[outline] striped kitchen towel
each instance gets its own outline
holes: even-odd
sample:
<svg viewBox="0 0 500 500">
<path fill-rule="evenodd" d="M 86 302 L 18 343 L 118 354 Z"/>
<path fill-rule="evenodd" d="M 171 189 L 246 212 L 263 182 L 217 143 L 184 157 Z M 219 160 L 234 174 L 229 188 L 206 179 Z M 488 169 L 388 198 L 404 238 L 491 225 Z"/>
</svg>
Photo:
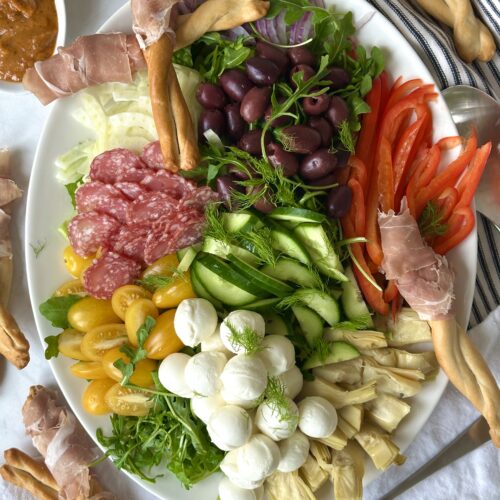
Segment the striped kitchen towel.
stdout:
<svg viewBox="0 0 500 500">
<path fill-rule="evenodd" d="M 458 56 L 453 43 L 452 31 L 446 26 L 438 22 L 422 10 L 415 1 L 393 0 L 367 0 L 395 25 L 411 44 L 433 75 L 440 89 L 455 85 L 463 84 L 473 86 L 487 92 L 498 100 L 500 96 L 500 53 L 498 49 L 500 42 L 500 0 L 473 0 L 472 2 L 477 16 L 488 26 L 496 40 L 497 50 L 494 59 L 488 63 L 476 62 L 469 64 L 462 61 Z M 500 231 L 486 218 L 477 213 L 477 224 L 479 244 L 476 285 L 470 321 L 470 328 L 482 322 L 486 317 L 500 302 Z"/>
</svg>

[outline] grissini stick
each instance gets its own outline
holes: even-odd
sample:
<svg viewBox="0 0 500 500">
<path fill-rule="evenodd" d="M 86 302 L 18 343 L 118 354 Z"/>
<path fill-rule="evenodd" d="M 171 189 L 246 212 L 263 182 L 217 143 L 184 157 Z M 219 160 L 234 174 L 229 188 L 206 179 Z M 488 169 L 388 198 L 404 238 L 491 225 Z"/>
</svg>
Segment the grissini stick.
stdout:
<svg viewBox="0 0 500 500">
<path fill-rule="evenodd" d="M 36 499 L 43 500 L 58 500 L 60 493 L 39 481 L 26 471 L 17 468 L 6 464 L 5 464 L 0 467 L 0 476 L 6 481 L 14 485 L 31 493 Z"/>
</svg>

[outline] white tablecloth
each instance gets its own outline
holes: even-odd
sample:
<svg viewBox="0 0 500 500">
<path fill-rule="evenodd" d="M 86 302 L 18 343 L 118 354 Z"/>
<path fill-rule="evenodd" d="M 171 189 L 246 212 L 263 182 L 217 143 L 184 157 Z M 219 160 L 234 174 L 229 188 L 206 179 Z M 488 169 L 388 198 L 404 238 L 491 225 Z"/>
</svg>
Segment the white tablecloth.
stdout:
<svg viewBox="0 0 500 500">
<path fill-rule="evenodd" d="M 25 199 L 14 210 L 12 229 L 15 252 L 15 273 L 10 307 L 21 328 L 27 335 L 31 345 L 31 361 L 27 368 L 20 372 L 0 358 L 0 451 L 16 446 L 29 452 L 34 450 L 25 435 L 21 417 L 21 407 L 32 384 L 55 386 L 55 381 L 44 358 L 42 347 L 36 332 L 30 305 L 23 263 Z M 500 499 L 500 455 L 489 442 L 408 492 L 405 498 L 430 498 L 434 500 L 459 498 Z M 476 418 L 476 413 L 453 388 L 448 387 L 443 398 L 428 423 L 408 451 L 408 460 L 403 467 L 393 468 L 367 488 L 366 497 L 373 499 L 377 498 L 422 464 Z M 26 191 L 35 149 L 47 112 L 32 95 L 14 95 L 0 94 L 0 147 L 7 146 L 15 151 L 13 178 Z M 66 0 L 68 22 L 67 41 L 79 35 L 93 33 L 122 4 L 124 0 Z M 154 498 L 108 464 L 101 478 L 110 490 L 115 492 L 119 499 L 136 500 L 148 500 Z M 483 346 L 494 343 L 491 355 L 498 379 L 500 375 L 500 342 L 497 337 L 500 330 L 500 310 L 497 310 L 496 321 L 492 323 L 490 333 L 495 333 L 496 340 L 489 335 L 478 336 Z M 4 500 L 32 498 L 0 480 L 0 499 Z"/>
</svg>

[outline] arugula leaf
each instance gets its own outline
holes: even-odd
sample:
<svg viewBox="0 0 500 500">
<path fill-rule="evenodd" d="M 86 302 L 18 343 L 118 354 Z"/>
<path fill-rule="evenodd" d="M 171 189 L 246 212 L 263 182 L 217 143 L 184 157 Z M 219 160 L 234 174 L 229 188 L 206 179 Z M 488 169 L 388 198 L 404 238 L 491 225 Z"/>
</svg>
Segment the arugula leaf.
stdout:
<svg viewBox="0 0 500 500">
<path fill-rule="evenodd" d="M 76 209 L 76 204 L 75 195 L 76 191 L 81 184 L 83 184 L 83 177 L 81 177 L 72 183 L 66 184 L 65 187 L 70 197 L 73 208 Z"/>
<path fill-rule="evenodd" d="M 425 206 L 418 220 L 418 224 L 420 232 L 424 238 L 431 239 L 435 237 L 444 235 L 448 229 L 448 225 L 442 222 L 442 210 L 437 205 L 435 201 L 431 200 Z"/>
<path fill-rule="evenodd" d="M 187 46 L 173 53 L 173 63 L 181 65 L 189 68 L 193 68 L 193 64 L 194 65 L 190 46 Z"/>
<path fill-rule="evenodd" d="M 49 360 L 54 357 L 57 357 L 59 353 L 58 342 L 59 344 L 59 335 L 54 335 L 56 336 L 48 336 L 44 339 L 47 344 L 47 346 L 44 353 L 46 358 L 44 359 Z"/>
<path fill-rule="evenodd" d="M 39 308 L 40 313 L 55 327 L 65 329 L 70 327 L 67 317 L 70 307 L 84 297 L 77 295 L 65 295 L 67 296 L 56 297 L 52 297 L 40 305 Z"/>
</svg>

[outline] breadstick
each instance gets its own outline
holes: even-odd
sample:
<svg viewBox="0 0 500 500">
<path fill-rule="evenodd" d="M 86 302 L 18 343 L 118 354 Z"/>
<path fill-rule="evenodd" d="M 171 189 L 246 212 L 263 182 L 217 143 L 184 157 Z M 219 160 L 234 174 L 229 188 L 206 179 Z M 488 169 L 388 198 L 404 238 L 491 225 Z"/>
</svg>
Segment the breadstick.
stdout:
<svg viewBox="0 0 500 500">
<path fill-rule="evenodd" d="M 12 363 L 19 369 L 25 368 L 29 361 L 29 343 L 19 328 L 15 320 L 10 313 L 6 310 L 4 306 L 0 304 L 0 352 L 6 359 Z"/>
<path fill-rule="evenodd" d="M 11 289 L 13 272 L 13 267 L 12 258 L 8 256 L 0 257 L 0 303 L 7 307 Z M 11 158 L 10 150 L 6 149 L 0 149 L 0 177 L 5 178 L 10 178 L 10 156 Z M 8 207 L 5 207 L 5 211 L 9 213 Z"/>
<path fill-rule="evenodd" d="M 460 56 L 465 62 L 470 62 L 476 59 L 479 54 L 480 48 L 479 27 L 477 19 L 475 17 L 469 0 L 445 0 L 445 2 L 454 14 L 453 32 L 455 45 Z"/>
<path fill-rule="evenodd" d="M 434 348 L 438 362 L 452 383 L 476 408 L 485 418 L 489 425 L 492 442 L 496 447 L 500 447 L 500 391 L 496 381 L 481 355 L 476 349 L 465 332 L 457 323 L 455 319 L 451 319 L 430 321 Z"/>
<path fill-rule="evenodd" d="M 9 465 L 2 465 L 0 468 L 0 476 L 6 481 L 28 491 L 36 498 L 40 500 L 58 500 L 59 496 L 57 491 L 44 484 L 25 471 L 16 468 Z"/>
</svg>

